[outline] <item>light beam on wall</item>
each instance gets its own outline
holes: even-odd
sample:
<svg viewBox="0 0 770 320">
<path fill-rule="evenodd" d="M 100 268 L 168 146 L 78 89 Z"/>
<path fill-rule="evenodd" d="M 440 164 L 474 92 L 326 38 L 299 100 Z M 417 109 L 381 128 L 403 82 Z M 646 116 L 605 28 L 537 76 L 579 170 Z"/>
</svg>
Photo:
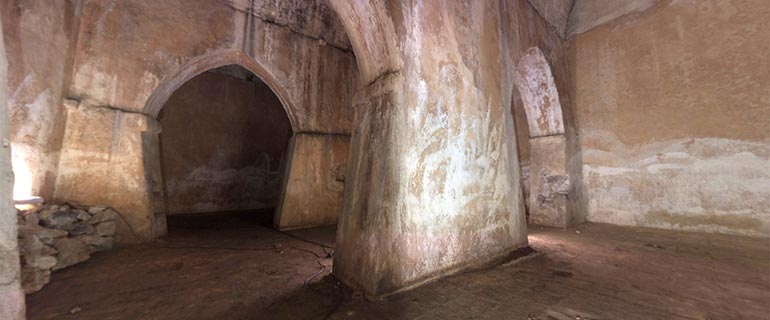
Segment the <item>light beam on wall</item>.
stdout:
<svg viewBox="0 0 770 320">
<path fill-rule="evenodd" d="M 14 175 L 13 199 L 17 208 L 22 210 L 31 205 L 42 203 L 42 198 L 38 196 L 33 195 L 33 178 L 28 159 L 27 154 L 24 149 L 12 145 L 12 167 Z"/>
<path fill-rule="evenodd" d="M 28 165 L 21 151 L 18 147 L 12 151 L 12 165 L 14 176 L 13 199 L 16 200 L 24 200 L 32 197 L 32 176 Z"/>
</svg>

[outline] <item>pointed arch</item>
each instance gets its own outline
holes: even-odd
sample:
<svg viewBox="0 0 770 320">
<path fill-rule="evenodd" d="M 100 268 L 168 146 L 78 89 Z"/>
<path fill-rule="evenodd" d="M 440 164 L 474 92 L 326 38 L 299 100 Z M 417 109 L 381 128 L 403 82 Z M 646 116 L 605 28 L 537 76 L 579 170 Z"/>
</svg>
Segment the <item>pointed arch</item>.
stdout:
<svg viewBox="0 0 770 320">
<path fill-rule="evenodd" d="M 526 114 L 531 138 L 564 134 L 564 120 L 558 91 L 549 65 L 541 50 L 535 46 L 525 52 L 518 64 L 514 73 L 514 82 L 520 94 Z"/>
<path fill-rule="evenodd" d="M 293 131 L 297 131 L 297 122 L 296 109 L 290 99 L 287 91 L 278 82 L 275 76 L 260 63 L 239 50 L 225 50 L 210 53 L 194 58 L 164 77 L 148 99 L 143 109 L 143 113 L 157 119 L 159 113 L 172 94 L 185 83 L 196 76 L 209 70 L 229 65 L 237 65 L 253 73 L 269 87 L 278 98 L 286 112 Z"/>
</svg>

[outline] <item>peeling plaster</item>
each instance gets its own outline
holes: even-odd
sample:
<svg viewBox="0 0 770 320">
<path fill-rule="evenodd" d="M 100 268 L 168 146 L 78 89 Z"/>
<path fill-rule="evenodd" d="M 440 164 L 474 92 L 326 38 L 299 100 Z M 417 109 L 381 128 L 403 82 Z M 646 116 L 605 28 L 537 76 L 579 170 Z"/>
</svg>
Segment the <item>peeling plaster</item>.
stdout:
<svg viewBox="0 0 770 320">
<path fill-rule="evenodd" d="M 623 145 L 611 132 L 593 131 L 586 139 L 602 140 L 604 145 L 612 145 L 613 153 L 590 149 L 583 151 L 585 183 L 589 197 L 589 221 L 687 230 L 770 237 L 770 144 L 766 143 L 717 138 L 704 138 L 669 140 L 632 147 Z M 754 222 L 748 224 L 740 222 L 748 219 Z"/>
</svg>

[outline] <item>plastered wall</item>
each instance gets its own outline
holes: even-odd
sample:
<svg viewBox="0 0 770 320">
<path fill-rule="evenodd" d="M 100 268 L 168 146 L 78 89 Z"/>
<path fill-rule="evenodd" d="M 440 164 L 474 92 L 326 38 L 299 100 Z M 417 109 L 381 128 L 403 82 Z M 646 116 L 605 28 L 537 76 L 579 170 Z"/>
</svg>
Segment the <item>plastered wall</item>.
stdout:
<svg viewBox="0 0 770 320">
<path fill-rule="evenodd" d="M 588 197 L 588 220 L 616 224 L 770 237 L 770 89 L 770 62 L 767 58 L 770 29 L 770 2 L 759 0 L 720 1 L 662 1 L 643 13 L 628 15 L 573 38 L 570 56 L 574 85 L 575 105 L 584 163 L 583 171 Z"/>
<path fill-rule="evenodd" d="M 165 101 L 176 89 L 201 72 L 228 64 L 241 64 L 260 77 L 278 96 L 288 115 L 295 133 L 305 132 L 332 137 L 349 134 L 353 112 L 351 105 L 352 88 L 357 84 L 356 62 L 340 23 L 323 1 L 282 2 L 259 1 L 85 1 L 68 99 L 67 120 L 54 199 L 109 205 L 126 214 L 131 228 L 122 228 L 123 235 L 138 234 L 138 239 L 149 239 L 165 232 L 161 169 L 152 158 L 157 158 L 159 125 L 155 119 Z"/>
<path fill-rule="evenodd" d="M 32 196 L 41 196 L 47 200 L 51 200 L 54 192 L 65 115 L 63 103 L 69 84 L 72 64 L 79 24 L 79 17 L 83 1 L 75 0 L 52 1 L 40 0 L 11 0 L 0 3 L 4 30 L 3 35 L 6 45 L 6 53 L 10 62 L 8 73 L 8 106 L 11 121 L 10 138 L 14 150 L 13 159 L 16 182 L 14 194 L 18 198 L 28 198 Z"/>
<path fill-rule="evenodd" d="M 558 205 L 565 208 L 566 221 L 584 221 L 762 236 L 768 235 L 770 189 L 768 131 L 763 119 L 770 119 L 768 89 L 768 3 L 762 0 L 728 1 L 638 1 L 639 6 L 601 6 L 608 1 L 585 2 L 569 17 L 601 17 L 605 24 L 592 24 L 564 41 L 564 4 L 532 5 L 531 1 L 247 1 L 146 1 L 85 0 L 75 37 L 52 31 L 53 36 L 77 40 L 75 55 L 49 65 L 72 65 L 72 80 L 61 80 L 65 117 L 52 116 L 63 128 L 54 199 L 113 206 L 126 216 L 118 236 L 148 240 L 163 234 L 162 171 L 160 149 L 162 126 L 155 117 L 172 92 L 200 73 L 223 64 L 240 64 L 259 76 L 281 101 L 295 134 L 290 147 L 281 206 L 296 217 L 278 216 L 279 229 L 334 222 L 334 212 L 340 210 L 334 274 L 347 284 L 372 296 L 392 293 L 450 273 L 493 261 L 527 245 L 520 154 L 553 160 L 543 163 L 570 181 Z M 514 71 L 531 48 L 538 48 L 551 71 L 556 90 L 547 96 L 560 103 L 564 129 L 561 139 L 516 150 L 525 121 L 514 121 L 521 92 L 514 90 Z M 33 100 L 58 81 L 20 95 Z M 20 118 L 22 126 L 45 123 L 46 119 Z M 38 30 L 25 21 L 10 25 Z M 344 193 L 343 203 L 325 200 Z M 45 15 L 78 11 L 60 8 Z M 32 109 L 25 101 L 16 110 Z"/>
<path fill-rule="evenodd" d="M 448 1 L 391 2 L 383 8 L 375 4 L 355 6 L 357 10 L 379 19 L 378 32 L 361 39 L 350 37 L 358 53 L 358 43 L 378 42 L 381 47 L 365 46 L 377 54 L 368 70 L 387 70 L 355 95 L 356 114 L 343 210 L 338 230 L 334 275 L 369 295 L 385 294 L 476 265 L 490 262 L 526 245 L 526 230 L 514 120 L 510 109 L 513 86 L 512 73 L 518 60 L 532 46 L 539 46 L 558 70 L 558 82 L 568 84 L 562 43 L 556 31 L 526 1 L 476 2 Z M 373 39 L 395 39 L 395 49 Z M 344 24 L 368 26 L 360 21 L 342 19 Z M 399 52 L 399 59 L 393 59 L 393 51 Z"/>
<path fill-rule="evenodd" d="M 335 133 L 349 132 L 352 113 L 349 107 L 349 90 L 355 86 L 355 60 L 339 23 L 323 1 L 307 1 L 285 2 L 239 0 L 227 1 L 179 0 L 163 1 L 87 1 L 84 5 L 78 49 L 75 61 L 70 95 L 85 104 L 110 107 L 133 112 L 150 112 L 144 109 L 148 98 L 158 86 L 178 69 L 196 58 L 227 50 L 236 50 L 253 59 L 271 76 L 263 79 L 268 85 L 285 89 L 287 102 L 297 118 L 296 131 Z"/>
</svg>

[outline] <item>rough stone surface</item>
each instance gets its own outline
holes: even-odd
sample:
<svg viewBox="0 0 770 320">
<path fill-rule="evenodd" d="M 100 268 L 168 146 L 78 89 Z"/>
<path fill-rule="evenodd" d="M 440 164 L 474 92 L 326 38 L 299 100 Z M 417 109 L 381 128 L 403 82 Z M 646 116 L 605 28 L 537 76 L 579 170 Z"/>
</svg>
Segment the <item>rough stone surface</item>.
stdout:
<svg viewBox="0 0 770 320">
<path fill-rule="evenodd" d="M 94 215 L 97 213 L 104 211 L 109 208 L 102 206 L 92 206 L 86 210 L 91 215 L 93 216 Z"/>
<path fill-rule="evenodd" d="M 770 13 L 770 1 L 667 1 L 639 15 L 630 15 L 576 36 L 573 41 L 571 58 L 575 77 L 575 107 L 579 125 L 584 164 L 584 181 L 588 194 L 588 220 L 607 223 L 770 237 L 770 133 L 764 119 L 770 119 L 770 92 L 766 89 L 770 80 L 770 63 L 766 56 L 770 50 L 768 17 Z"/>
<path fill-rule="evenodd" d="M 116 229 L 116 222 L 112 221 L 106 221 L 95 225 L 95 231 L 97 235 L 102 236 L 110 236 L 114 234 Z"/>
<path fill-rule="evenodd" d="M 55 266 L 53 266 L 52 270 L 56 271 L 83 261 L 87 260 L 94 251 L 91 247 L 84 246 L 82 242 L 77 239 L 69 238 L 54 239 L 54 246 L 57 250 L 57 262 Z"/>
<path fill-rule="evenodd" d="M 64 230 L 48 228 L 41 227 L 36 225 L 32 226 L 28 225 L 20 225 L 18 230 L 20 237 L 30 237 L 34 236 L 41 240 L 45 244 L 52 245 L 54 239 L 59 238 L 66 237 L 68 233 Z"/>
<path fill-rule="evenodd" d="M 68 230 L 72 228 L 74 224 L 78 221 L 77 217 L 77 213 L 69 210 L 57 210 L 53 211 L 49 210 L 46 210 L 39 215 L 40 223 L 42 226 L 52 228 L 64 230 Z"/>
<path fill-rule="evenodd" d="M 20 254 L 24 259 L 24 264 L 34 269 L 49 269 L 55 265 L 56 265 L 57 261 L 55 257 L 57 250 L 43 243 L 35 234 L 27 236 L 20 236 Z"/>
<path fill-rule="evenodd" d="M 76 216 L 79 222 L 80 221 L 84 221 L 89 220 L 93 217 L 85 210 L 81 209 L 77 209 L 76 212 L 77 213 Z"/>
<path fill-rule="evenodd" d="M 29 294 L 38 291 L 49 282 L 52 271 L 58 270 L 83 261 L 89 258 L 91 253 L 111 249 L 114 244 L 118 214 L 112 209 L 100 206 L 92 207 L 73 204 L 63 204 L 61 205 L 44 205 L 24 211 L 18 211 L 19 232 L 18 236 L 20 248 L 19 253 L 22 258 L 21 269 L 21 282 L 25 293 Z M 65 219 L 60 217 L 68 217 L 65 229 L 60 222 Z M 88 211 L 95 213 L 93 217 Z M 84 220 L 77 220 L 78 216 Z"/>
<path fill-rule="evenodd" d="M 94 233 L 95 230 L 98 231 L 98 224 L 96 230 L 91 224 L 87 222 L 80 222 L 70 227 L 72 228 L 67 229 L 69 235 L 74 236 L 86 234 L 90 234 Z M 112 231 L 111 233 L 114 233 L 114 227 Z"/>
<path fill-rule="evenodd" d="M 22 280 L 24 292 L 26 294 L 30 294 L 38 291 L 42 289 L 46 284 L 50 282 L 51 269 L 50 267 L 45 269 L 35 268 L 22 268 Z"/>
<path fill-rule="evenodd" d="M 92 219 L 88 223 L 94 224 L 111 221 L 115 221 L 119 218 L 118 214 L 114 210 L 107 208 L 99 209 L 95 210 Z"/>
<path fill-rule="evenodd" d="M 78 238 L 81 242 L 91 247 L 97 251 L 103 251 L 112 249 L 115 243 L 114 237 L 94 235 L 86 235 Z"/>
</svg>

